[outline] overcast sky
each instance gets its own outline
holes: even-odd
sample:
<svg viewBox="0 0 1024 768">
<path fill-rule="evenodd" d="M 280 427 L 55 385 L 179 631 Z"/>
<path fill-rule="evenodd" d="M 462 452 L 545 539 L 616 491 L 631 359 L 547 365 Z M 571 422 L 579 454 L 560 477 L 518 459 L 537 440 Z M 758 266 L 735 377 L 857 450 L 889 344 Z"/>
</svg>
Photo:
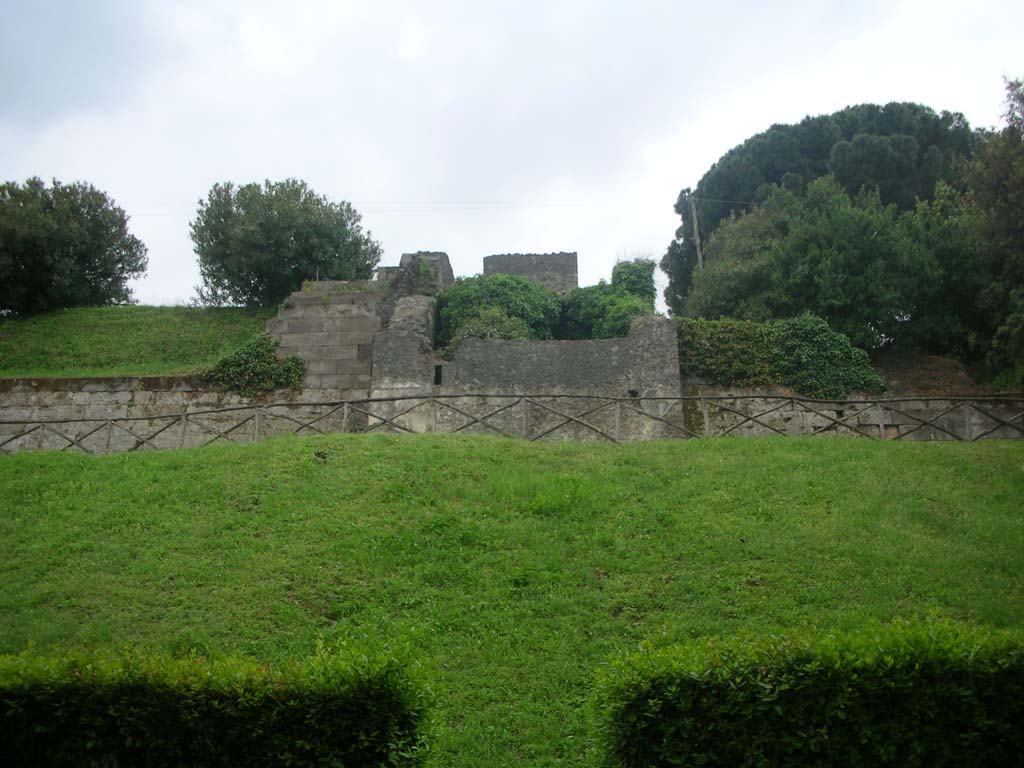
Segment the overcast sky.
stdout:
<svg viewBox="0 0 1024 768">
<path fill-rule="evenodd" d="M 994 126 L 1001 118 L 1004 77 L 1024 76 L 1024 3 L 1018 2 L 639 2 L 356 2 L 102 1 L 0 0 L 0 167 L 3 179 L 85 180 L 105 191 L 130 215 L 130 228 L 149 248 L 149 273 L 133 286 L 141 303 L 186 302 L 200 279 L 187 227 L 213 182 L 300 178 L 331 200 L 351 200 L 384 250 L 383 264 L 396 263 L 403 251 L 445 250 L 459 275 L 480 273 L 482 257 L 491 253 L 578 251 L 581 285 L 607 278 L 617 257 L 643 255 L 660 258 L 679 221 L 671 208 L 681 187 L 692 186 L 723 152 L 760 130 L 863 102 L 911 101 L 964 113 L 973 126 Z"/>
</svg>

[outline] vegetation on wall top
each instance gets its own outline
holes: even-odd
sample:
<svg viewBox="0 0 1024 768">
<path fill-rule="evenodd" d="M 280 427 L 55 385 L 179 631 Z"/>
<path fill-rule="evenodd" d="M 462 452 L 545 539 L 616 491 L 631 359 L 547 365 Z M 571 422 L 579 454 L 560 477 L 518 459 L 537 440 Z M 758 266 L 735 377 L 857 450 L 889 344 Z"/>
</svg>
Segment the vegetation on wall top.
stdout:
<svg viewBox="0 0 1024 768">
<path fill-rule="evenodd" d="M 792 319 L 759 323 L 749 321 L 727 320 L 712 321 L 683 318 L 677 319 L 681 375 L 703 378 L 714 384 L 739 387 L 787 386 L 809 397 L 840 398 L 851 392 L 875 393 L 884 389 L 886 383 L 871 367 L 867 354 L 851 344 L 849 338 L 832 330 L 824 320 L 809 314 Z"/>
<path fill-rule="evenodd" d="M 495 274 L 458 279 L 456 283 L 438 296 L 438 322 L 437 341 L 442 347 L 450 344 L 462 326 L 472 318 L 479 320 L 480 311 L 486 308 L 498 309 L 507 317 L 521 321 L 529 330 L 529 339 L 548 339 L 553 338 L 559 317 L 559 299 L 556 293 L 541 285 L 518 276 Z"/>
<path fill-rule="evenodd" d="M 622 337 L 628 335 L 632 321 L 638 316 L 654 313 L 656 292 L 653 273 L 656 265 L 651 259 L 640 259 L 619 262 L 613 267 L 611 284 L 602 280 L 596 285 L 574 289 L 562 298 L 560 321 L 556 336 L 561 339 L 593 339 Z"/>
</svg>

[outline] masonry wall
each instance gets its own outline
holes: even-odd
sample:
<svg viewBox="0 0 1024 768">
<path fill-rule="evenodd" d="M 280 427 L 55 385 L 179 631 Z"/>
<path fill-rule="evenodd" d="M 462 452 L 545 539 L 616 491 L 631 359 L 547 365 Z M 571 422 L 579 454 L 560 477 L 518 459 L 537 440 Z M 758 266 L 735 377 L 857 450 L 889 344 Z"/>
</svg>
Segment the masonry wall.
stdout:
<svg viewBox="0 0 1024 768">
<path fill-rule="evenodd" d="M 543 285 L 559 293 L 567 293 L 578 286 L 578 275 L 577 254 L 572 251 L 547 254 L 500 254 L 484 257 L 483 262 L 484 275 L 505 274 L 519 276 Z"/>
<path fill-rule="evenodd" d="M 155 377 L 134 379 L 0 380 L 0 453 L 47 449 L 100 453 L 200 446 L 214 442 L 250 443 L 273 435 L 342 432 L 430 432 L 497 435 L 540 440 L 629 440 L 719 436 L 834 435 L 913 440 L 1021 439 L 1024 435 L 1024 398 L 911 398 L 871 401 L 822 401 L 793 399 L 791 394 L 701 387 L 686 398 L 653 396 L 629 397 L 586 395 L 551 388 L 546 392 L 524 392 L 518 387 L 467 387 L 456 385 L 396 390 L 391 394 L 405 399 L 368 401 L 363 391 L 321 390 L 282 391 L 253 399 L 202 389 L 199 382 L 187 378 Z"/>
<path fill-rule="evenodd" d="M 215 441 L 248 442 L 295 432 L 304 421 L 316 418 L 331 410 L 331 406 L 309 405 L 365 397 L 365 391 L 333 389 L 284 390 L 253 398 L 207 389 L 195 377 L 157 377 L 73 379 L 0 379 L 0 452 L 31 450 L 81 450 L 93 453 L 108 453 L 139 449 L 163 449 L 200 446 Z M 349 423 L 343 424 L 345 413 L 338 412 L 301 431 L 301 435 L 355 428 L 359 422 L 349 414 Z M 286 403 L 286 407 L 268 407 L 274 403 Z"/>
<path fill-rule="evenodd" d="M 305 284 L 303 291 L 294 293 L 283 303 L 276 318 L 267 322 L 267 333 L 279 341 L 278 354 L 283 357 L 295 355 L 307 362 L 303 386 L 310 389 L 368 389 L 371 382 L 373 337 L 382 324 L 383 297 L 380 284 L 368 282 L 338 282 L 323 281 Z"/>
<path fill-rule="evenodd" d="M 676 331 L 671 321 L 652 316 L 639 321 L 628 337 L 586 341 L 519 341 L 468 339 L 457 348 L 452 364 L 446 368 L 443 383 L 455 386 L 493 388 L 513 391 L 612 395 L 621 397 L 636 396 L 678 395 L 680 388 Z"/>
</svg>

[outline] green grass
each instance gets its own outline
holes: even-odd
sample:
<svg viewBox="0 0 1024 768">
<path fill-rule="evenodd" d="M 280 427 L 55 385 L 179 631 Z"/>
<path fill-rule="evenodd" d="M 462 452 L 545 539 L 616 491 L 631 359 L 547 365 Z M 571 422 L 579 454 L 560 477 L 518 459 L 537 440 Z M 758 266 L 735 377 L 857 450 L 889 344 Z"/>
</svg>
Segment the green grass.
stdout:
<svg viewBox="0 0 1024 768">
<path fill-rule="evenodd" d="M 273 310 L 251 310 L 227 308 L 123 306 L 66 309 L 47 313 L 22 320 L 0 319 L 0 377 L 57 377 L 157 375 L 195 373 L 217 361 L 263 330 Z"/>
<path fill-rule="evenodd" d="M 309 655 L 320 637 L 327 643 L 405 638 L 439 678 L 444 722 L 435 766 L 587 765 L 591 759 L 586 705 L 595 668 L 612 654 L 647 640 L 658 646 L 697 637 L 798 627 L 853 629 L 864 620 L 934 614 L 996 627 L 1024 628 L 1024 442 L 894 444 L 828 438 L 730 439 L 605 445 L 549 444 L 454 436 L 334 436 L 95 458 L 66 454 L 18 454 L 0 459 L 0 652 L 53 646 L 106 646 L 132 640 L 168 652 L 233 652 L 268 661 Z"/>
</svg>

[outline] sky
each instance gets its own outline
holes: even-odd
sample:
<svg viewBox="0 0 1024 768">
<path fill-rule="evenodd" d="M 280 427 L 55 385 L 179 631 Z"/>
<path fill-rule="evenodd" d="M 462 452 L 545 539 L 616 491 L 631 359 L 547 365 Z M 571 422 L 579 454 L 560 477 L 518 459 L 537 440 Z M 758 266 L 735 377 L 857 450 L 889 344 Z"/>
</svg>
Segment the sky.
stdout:
<svg viewBox="0 0 1024 768">
<path fill-rule="evenodd" d="M 0 0 L 0 175 L 4 181 L 86 181 L 107 193 L 130 216 L 129 229 L 149 247 L 149 272 L 131 285 L 141 304 L 188 303 L 200 279 L 188 226 L 213 183 L 300 179 L 331 200 L 352 202 L 385 252 L 381 264 L 397 264 L 402 252 L 445 250 L 458 276 L 482 272 L 482 257 L 493 253 L 577 251 L 581 286 L 608 278 L 615 261 L 644 255 L 660 260 L 680 220 L 672 209 L 680 189 L 693 185 L 726 150 L 771 126 L 865 102 L 911 101 L 965 114 L 973 127 L 998 125 L 1003 107 L 1003 77 L 1024 77 L 1024 2 L 913 2 L 770 2 L 469 2 L 150 0 Z"/>
</svg>

